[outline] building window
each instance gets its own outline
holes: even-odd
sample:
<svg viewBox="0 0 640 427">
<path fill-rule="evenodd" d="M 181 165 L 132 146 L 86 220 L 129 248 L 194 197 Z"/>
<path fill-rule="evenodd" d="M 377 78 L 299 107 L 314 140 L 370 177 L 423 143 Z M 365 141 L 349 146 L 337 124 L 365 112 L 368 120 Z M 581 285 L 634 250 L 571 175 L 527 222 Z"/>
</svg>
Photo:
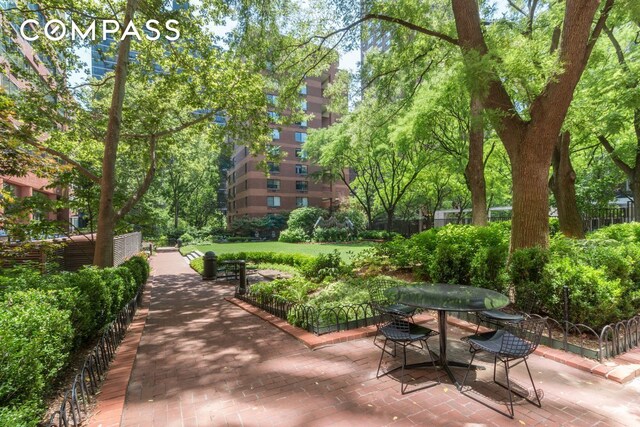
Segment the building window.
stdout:
<svg viewBox="0 0 640 427">
<path fill-rule="evenodd" d="M 296 197 L 296 207 L 307 207 L 308 205 L 308 198 L 306 197 Z"/>
<path fill-rule="evenodd" d="M 268 153 L 273 156 L 277 156 L 280 154 L 281 148 L 279 145 L 274 145 L 268 144 L 266 148 L 267 153 Z"/>
<path fill-rule="evenodd" d="M 296 124 L 302 127 L 307 127 L 308 125 L 308 124 L 307 120 L 302 120 L 304 121 L 296 122 Z"/>
<path fill-rule="evenodd" d="M 296 191 L 301 192 L 307 192 L 308 190 L 308 182 L 306 181 L 296 181 Z"/>
<path fill-rule="evenodd" d="M 302 86 L 301 87 L 299 93 L 302 95 L 307 95 L 307 86 L 306 84 Z"/>
<path fill-rule="evenodd" d="M 271 106 L 275 106 L 277 102 L 277 96 L 272 94 L 268 94 L 267 96 L 266 94 L 268 104 Z"/>
<path fill-rule="evenodd" d="M 272 132 L 272 139 L 275 140 L 279 140 L 280 138 L 280 131 L 277 129 L 273 129 Z"/>
<path fill-rule="evenodd" d="M 267 182 L 267 189 L 271 191 L 278 191 L 280 188 L 280 180 L 272 179 L 268 179 Z"/>
<path fill-rule="evenodd" d="M 280 165 L 273 162 L 268 162 L 268 166 L 270 174 L 271 173 L 279 173 L 280 171 Z"/>
<path fill-rule="evenodd" d="M 295 157 L 298 159 L 305 161 L 307 160 L 307 155 L 303 148 L 296 148 L 295 151 Z"/>
<path fill-rule="evenodd" d="M 307 175 L 308 171 L 308 169 L 307 165 L 300 164 L 296 164 L 295 169 L 296 174 L 301 175 Z"/>
<path fill-rule="evenodd" d="M 276 122 L 279 118 L 279 114 L 277 112 L 273 111 L 268 111 L 268 113 L 267 113 L 269 118 L 272 122 Z"/>
<path fill-rule="evenodd" d="M 307 106 L 307 102 L 306 100 L 302 100 L 301 103 L 301 108 L 303 111 L 307 111 L 308 105 Z"/>
<path fill-rule="evenodd" d="M 295 132 L 295 141 L 301 143 L 302 143 L 306 142 L 307 138 L 307 134 L 303 132 Z"/>
<path fill-rule="evenodd" d="M 281 203 L 281 198 L 278 196 L 268 196 L 267 199 L 267 206 L 270 207 L 280 207 Z"/>
</svg>

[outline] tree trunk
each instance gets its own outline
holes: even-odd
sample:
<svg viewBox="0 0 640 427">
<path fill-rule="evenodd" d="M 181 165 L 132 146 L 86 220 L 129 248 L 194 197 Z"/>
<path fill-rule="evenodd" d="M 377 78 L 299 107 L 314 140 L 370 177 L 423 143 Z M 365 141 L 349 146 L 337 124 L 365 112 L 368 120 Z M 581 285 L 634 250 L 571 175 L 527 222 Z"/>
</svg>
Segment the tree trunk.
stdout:
<svg viewBox="0 0 640 427">
<path fill-rule="evenodd" d="M 119 45 L 115 70 L 114 85 L 105 140 L 105 145 L 102 166 L 100 201 L 98 216 L 98 223 L 93 264 L 103 268 L 113 266 L 113 243 L 115 223 L 115 213 L 113 199 L 116 181 L 116 172 L 115 168 L 117 151 L 120 135 L 122 113 L 125 91 L 131 42 L 131 36 L 127 36 Z M 125 13 L 124 28 L 126 28 L 132 20 L 137 6 L 137 0 L 128 0 Z"/>
<path fill-rule="evenodd" d="M 370 210 L 367 210 L 365 214 L 366 214 L 367 220 L 367 228 L 368 230 L 372 230 L 373 228 L 373 220 L 372 215 Z"/>
<path fill-rule="evenodd" d="M 392 227 L 393 223 L 394 211 L 392 210 L 390 210 L 385 213 L 387 213 L 386 230 L 389 234 L 392 230 Z"/>
<path fill-rule="evenodd" d="M 574 0 L 565 2 L 565 10 L 558 52 L 558 57 L 564 68 L 552 77 L 531 104 L 529 111 L 530 119 L 524 120 L 519 114 L 516 106 L 498 74 L 493 70 L 488 70 L 488 88 L 483 103 L 484 108 L 501 113 L 493 116 L 494 126 L 510 158 L 513 182 L 513 208 L 511 250 L 536 246 L 548 247 L 548 177 L 552 154 L 577 85 L 615 0 L 606 0 L 595 26 L 593 21 L 600 2 L 596 0 Z M 460 45 L 468 65 L 476 65 L 477 56 L 483 57 L 490 54 L 482 29 L 479 8 L 477 0 L 451 0 Z"/>
<path fill-rule="evenodd" d="M 486 194 L 486 185 L 484 173 L 483 142 L 484 144 L 484 129 L 482 121 L 482 106 L 480 98 L 475 95 L 471 95 L 470 112 L 469 151 L 469 159 L 465 171 L 465 177 L 467 185 L 471 193 L 472 201 L 472 224 L 478 226 L 486 226 L 488 222 Z"/>
<path fill-rule="evenodd" d="M 584 238 L 583 222 L 578 209 L 575 191 L 575 184 L 576 174 L 572 167 L 569 148 L 570 144 L 570 132 L 566 131 L 558 136 L 557 144 L 554 150 L 552 159 L 553 173 L 549 183 L 549 186 L 555 196 L 557 208 L 560 230 L 565 236 L 578 239 Z"/>
<path fill-rule="evenodd" d="M 629 177 L 631 182 L 630 183 L 631 190 L 632 190 L 634 206 L 634 221 L 640 222 L 640 173 L 638 173 L 638 167 L 637 165 L 633 172 L 632 176 Z"/>
<path fill-rule="evenodd" d="M 548 190 L 549 170 L 551 158 L 540 146 L 532 143 L 531 139 L 541 139 L 534 135 L 527 135 L 517 154 L 511 158 L 513 188 L 511 253 L 514 249 L 533 247 L 548 247 L 549 235 L 549 199 Z"/>
</svg>

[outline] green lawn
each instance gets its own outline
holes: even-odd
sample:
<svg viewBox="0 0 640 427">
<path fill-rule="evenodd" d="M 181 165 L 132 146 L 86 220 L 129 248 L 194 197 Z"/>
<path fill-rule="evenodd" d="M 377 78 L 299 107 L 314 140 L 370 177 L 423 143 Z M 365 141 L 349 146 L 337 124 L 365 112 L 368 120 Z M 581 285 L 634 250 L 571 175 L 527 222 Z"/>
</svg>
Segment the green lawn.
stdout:
<svg viewBox="0 0 640 427">
<path fill-rule="evenodd" d="M 241 252 L 263 252 L 298 253 L 308 255 L 317 255 L 321 253 L 329 253 L 338 250 L 343 260 L 348 260 L 355 254 L 372 245 L 370 242 L 363 242 L 339 244 L 303 243 L 265 242 L 245 242 L 243 243 L 218 243 L 202 245 L 188 245 L 181 248 L 180 251 L 184 255 L 196 249 L 204 253 L 208 251 L 213 251 L 218 254 Z"/>
</svg>

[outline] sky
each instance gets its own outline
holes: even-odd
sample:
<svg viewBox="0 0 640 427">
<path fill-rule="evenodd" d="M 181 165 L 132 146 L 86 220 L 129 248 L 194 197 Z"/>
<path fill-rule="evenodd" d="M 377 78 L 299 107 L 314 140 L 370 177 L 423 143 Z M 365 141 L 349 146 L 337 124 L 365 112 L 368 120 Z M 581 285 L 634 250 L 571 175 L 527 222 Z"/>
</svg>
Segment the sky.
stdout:
<svg viewBox="0 0 640 427">
<path fill-rule="evenodd" d="M 361 57 L 359 48 L 349 51 L 340 51 L 340 57 L 339 68 L 356 74 L 359 70 L 359 65 Z M 69 79 L 70 85 L 76 85 L 83 81 L 86 77 L 86 70 L 75 72 Z M 87 64 L 87 70 L 90 69 L 91 63 L 91 50 L 86 48 L 78 51 L 78 53 L 82 61 Z M 218 35 L 223 36 L 235 26 L 234 22 L 230 21 L 227 25 L 214 27 L 214 32 Z M 507 0 L 495 0 L 496 10 L 497 14 L 501 14 L 507 9 L 508 5 Z"/>
</svg>

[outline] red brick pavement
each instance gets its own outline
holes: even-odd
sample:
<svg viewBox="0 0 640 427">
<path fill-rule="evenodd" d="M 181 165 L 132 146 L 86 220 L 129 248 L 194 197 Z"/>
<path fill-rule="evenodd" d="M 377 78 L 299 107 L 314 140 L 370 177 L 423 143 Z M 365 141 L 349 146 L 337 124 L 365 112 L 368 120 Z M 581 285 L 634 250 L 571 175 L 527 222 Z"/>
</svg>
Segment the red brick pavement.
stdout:
<svg viewBox="0 0 640 427">
<path fill-rule="evenodd" d="M 395 374 L 376 379 L 375 374 L 380 352 L 369 337 L 322 347 L 312 351 L 292 337 L 225 300 L 232 292 L 231 287 L 203 281 L 188 268 L 177 253 L 162 253 L 153 258 L 154 284 L 150 310 L 128 387 L 121 426 L 246 426 L 279 425 L 288 426 L 471 425 L 640 425 L 640 384 L 638 379 L 623 385 L 612 382 L 535 355 L 530 358 L 530 365 L 538 388 L 543 394 L 543 408 L 538 408 L 521 399 L 516 400 L 516 420 L 511 420 L 486 407 L 477 400 L 504 410 L 506 395 L 502 389 L 490 383 L 492 369 L 470 374 L 474 392 L 463 396 L 440 372 L 429 370 L 412 370 L 417 386 L 434 386 L 402 396 Z M 464 331 L 449 325 L 450 358 L 468 360 L 469 356 L 465 345 L 456 340 Z M 512 370 L 516 386 L 531 392 L 523 365 Z M 430 340 L 432 348 L 437 347 L 437 340 Z M 409 357 L 414 360 L 421 355 L 414 353 Z"/>
</svg>

